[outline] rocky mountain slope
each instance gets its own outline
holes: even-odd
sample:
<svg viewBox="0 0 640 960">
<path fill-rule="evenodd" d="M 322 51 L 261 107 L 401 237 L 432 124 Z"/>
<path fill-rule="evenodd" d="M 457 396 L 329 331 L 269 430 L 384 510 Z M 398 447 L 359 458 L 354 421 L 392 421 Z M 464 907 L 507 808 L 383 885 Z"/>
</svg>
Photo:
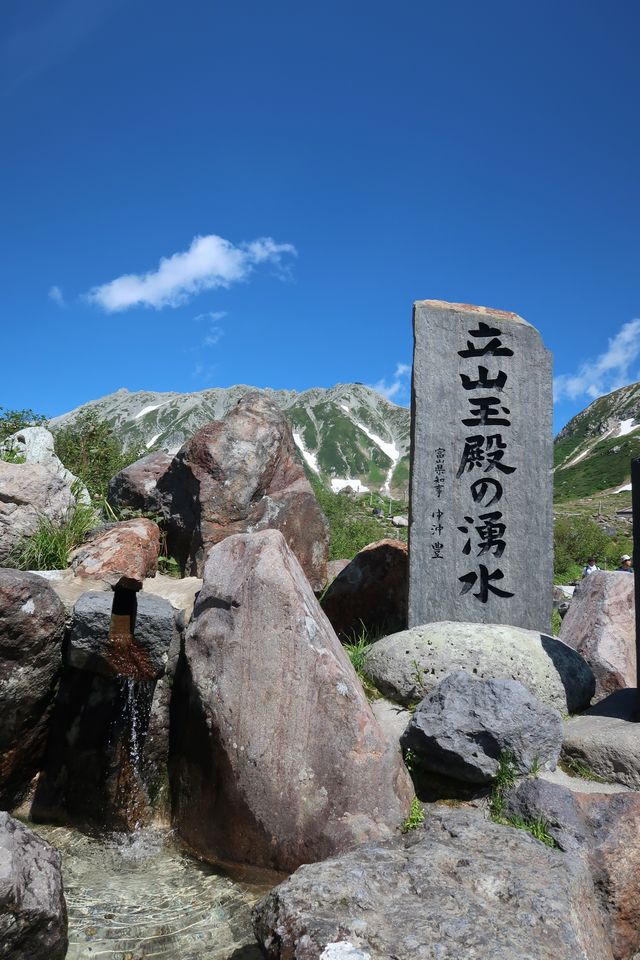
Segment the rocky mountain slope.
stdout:
<svg viewBox="0 0 640 960">
<path fill-rule="evenodd" d="M 393 494 L 400 498 L 407 497 L 410 432 L 410 411 L 388 401 L 372 389 L 362 384 L 341 384 L 329 389 L 315 388 L 301 393 L 284 390 L 265 390 L 285 412 L 293 430 L 296 444 L 310 471 L 320 476 L 336 491 L 348 486 L 357 491 L 373 490 Z M 205 423 L 221 418 L 251 387 L 241 385 L 228 388 L 215 388 L 187 394 L 121 390 L 82 406 L 51 421 L 53 430 L 74 420 L 81 411 L 90 410 L 109 423 L 118 437 L 127 445 L 136 444 L 173 453 Z"/>
<path fill-rule="evenodd" d="M 583 411 L 575 416 L 556 437 L 554 483 L 556 500 L 565 500 L 581 498 L 600 492 L 614 493 L 630 490 L 630 460 L 640 455 L 640 383 L 633 383 L 595 400 Z"/>
</svg>

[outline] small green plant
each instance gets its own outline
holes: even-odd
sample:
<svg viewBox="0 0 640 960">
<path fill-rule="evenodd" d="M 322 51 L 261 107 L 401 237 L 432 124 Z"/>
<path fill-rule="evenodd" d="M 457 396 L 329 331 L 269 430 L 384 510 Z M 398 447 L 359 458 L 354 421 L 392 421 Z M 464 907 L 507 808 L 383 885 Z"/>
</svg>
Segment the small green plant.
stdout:
<svg viewBox="0 0 640 960">
<path fill-rule="evenodd" d="M 407 833 L 418 828 L 425 821 L 425 813 L 422 805 L 415 795 L 412 800 L 410 811 L 401 828 L 402 833 Z"/>
<path fill-rule="evenodd" d="M 558 610 L 553 610 L 552 614 L 551 627 L 551 631 L 554 638 L 559 636 L 562 623 L 562 619 Z"/>
<path fill-rule="evenodd" d="M 501 821 L 506 825 L 527 831 L 535 838 L 551 848 L 558 848 L 558 844 L 549 832 L 549 823 L 541 816 L 533 818 L 525 818 L 518 816 L 510 816 Z"/>
<path fill-rule="evenodd" d="M 81 503 L 77 503 L 68 513 L 64 523 L 58 524 L 45 515 L 41 518 L 34 534 L 21 540 L 13 549 L 7 559 L 7 566 L 23 570 L 38 570 L 63 569 L 69 566 L 69 553 L 83 542 L 84 536 L 98 524 L 98 518 L 93 507 Z"/>
<path fill-rule="evenodd" d="M 509 750 L 504 750 L 500 753 L 498 770 L 494 780 L 493 788 L 489 800 L 489 808 L 491 819 L 499 823 L 505 822 L 505 809 L 506 803 L 504 794 L 506 789 L 514 784 L 518 775 L 518 770 L 513 753 Z"/>
<path fill-rule="evenodd" d="M 109 480 L 121 470 L 149 452 L 145 447 L 125 448 L 106 421 L 101 421 L 93 410 L 87 410 L 82 412 L 69 424 L 56 431 L 55 436 L 55 451 L 63 464 L 84 482 L 92 497 L 98 498 L 103 503 L 106 497 Z"/>
<path fill-rule="evenodd" d="M 366 652 L 373 642 L 379 638 L 375 632 L 370 631 L 366 625 L 361 622 L 361 628 L 358 634 L 354 633 L 351 640 L 343 643 L 344 648 L 363 686 L 366 695 L 369 700 L 374 700 L 380 698 L 380 694 L 365 672 Z"/>
<path fill-rule="evenodd" d="M 587 765 L 574 757 L 563 756 L 557 765 L 569 776 L 580 778 L 597 783 L 606 784 L 611 782 L 597 774 Z"/>
<path fill-rule="evenodd" d="M 158 568 L 159 572 L 165 575 L 179 579 L 181 578 L 181 571 L 179 563 L 174 557 L 166 556 L 158 556 Z"/>
<path fill-rule="evenodd" d="M 5 441 L 4 445 L 0 445 L 0 460 L 6 462 L 14 464 L 21 464 L 26 462 L 26 458 L 18 446 L 14 443 L 10 441 Z"/>
<path fill-rule="evenodd" d="M 411 678 L 418 689 L 419 690 L 423 690 L 425 686 L 425 673 L 415 658 L 412 662 L 413 669 L 411 674 Z"/>
<path fill-rule="evenodd" d="M 541 762 L 537 756 L 533 759 L 530 770 L 530 775 L 537 778 L 542 768 Z"/>
</svg>

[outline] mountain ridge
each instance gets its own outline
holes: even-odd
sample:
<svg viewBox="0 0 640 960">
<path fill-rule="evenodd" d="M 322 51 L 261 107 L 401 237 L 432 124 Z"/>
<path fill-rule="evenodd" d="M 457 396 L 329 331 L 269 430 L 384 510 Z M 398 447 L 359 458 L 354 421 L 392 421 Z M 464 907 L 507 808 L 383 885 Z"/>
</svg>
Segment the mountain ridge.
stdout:
<svg viewBox="0 0 640 960">
<path fill-rule="evenodd" d="M 359 492 L 373 491 L 406 496 L 408 483 L 410 411 L 388 400 L 361 382 L 327 388 L 315 387 L 302 391 L 257 388 L 242 384 L 226 388 L 215 387 L 193 393 L 149 391 L 129 391 L 126 387 L 82 405 L 51 420 L 50 425 L 54 431 L 74 421 L 79 414 L 90 409 L 110 425 L 118 438 L 127 446 L 137 445 L 173 453 L 205 423 L 222 418 L 241 397 L 255 390 L 268 395 L 283 409 L 291 425 L 297 447 L 308 469 L 322 478 L 336 491 L 348 486 Z"/>
</svg>

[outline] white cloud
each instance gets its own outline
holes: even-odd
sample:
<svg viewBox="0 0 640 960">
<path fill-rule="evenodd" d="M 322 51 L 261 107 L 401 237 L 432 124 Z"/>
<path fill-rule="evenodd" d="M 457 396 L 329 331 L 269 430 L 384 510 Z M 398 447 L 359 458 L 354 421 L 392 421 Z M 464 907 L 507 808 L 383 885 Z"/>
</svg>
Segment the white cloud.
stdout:
<svg viewBox="0 0 640 960">
<path fill-rule="evenodd" d="M 285 254 L 297 255 L 295 247 L 287 243 L 277 243 L 269 237 L 236 246 L 218 235 L 195 236 L 188 250 L 161 259 L 157 269 L 143 274 L 126 274 L 102 285 L 92 288 L 86 296 L 89 301 L 95 303 L 107 312 L 118 312 L 140 304 L 160 309 L 167 306 L 176 307 L 203 290 L 224 287 L 247 279 L 257 264 L 268 262 L 278 265 Z"/>
<path fill-rule="evenodd" d="M 388 399 L 399 403 L 408 400 L 409 384 L 409 380 L 411 372 L 411 366 L 404 363 L 397 362 L 394 376 L 388 381 L 385 377 L 376 383 L 369 386 Z"/>
<path fill-rule="evenodd" d="M 61 307 L 65 307 L 65 302 L 62 290 L 59 286 L 53 285 L 48 292 L 48 298 Z"/>
<path fill-rule="evenodd" d="M 583 361 L 575 374 L 563 374 L 554 378 L 554 402 L 565 399 L 574 400 L 584 396 L 593 399 L 626 385 L 637 378 L 637 373 L 632 373 L 630 369 L 640 354 L 640 319 L 635 319 L 624 324 L 615 336 L 609 339 L 607 349 L 594 359 Z"/>
<path fill-rule="evenodd" d="M 224 331 L 220 326 L 212 325 L 209 330 L 209 331 L 202 341 L 202 345 L 210 347 L 216 345 L 224 335 Z"/>
</svg>

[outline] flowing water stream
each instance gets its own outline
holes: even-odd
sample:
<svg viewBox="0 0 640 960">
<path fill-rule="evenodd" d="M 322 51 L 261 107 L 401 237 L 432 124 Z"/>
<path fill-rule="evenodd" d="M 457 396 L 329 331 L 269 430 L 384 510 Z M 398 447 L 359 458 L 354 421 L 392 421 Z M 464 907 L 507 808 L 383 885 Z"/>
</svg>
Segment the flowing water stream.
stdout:
<svg viewBox="0 0 640 960">
<path fill-rule="evenodd" d="M 61 852 L 69 920 L 69 949 L 66 960 L 147 960 L 259 960 L 261 954 L 255 945 L 250 922 L 251 907 L 268 888 L 263 884 L 237 883 L 179 850 L 169 829 L 147 828 L 128 834 L 88 835 L 67 827 L 29 824 L 35 831 Z"/>
</svg>

